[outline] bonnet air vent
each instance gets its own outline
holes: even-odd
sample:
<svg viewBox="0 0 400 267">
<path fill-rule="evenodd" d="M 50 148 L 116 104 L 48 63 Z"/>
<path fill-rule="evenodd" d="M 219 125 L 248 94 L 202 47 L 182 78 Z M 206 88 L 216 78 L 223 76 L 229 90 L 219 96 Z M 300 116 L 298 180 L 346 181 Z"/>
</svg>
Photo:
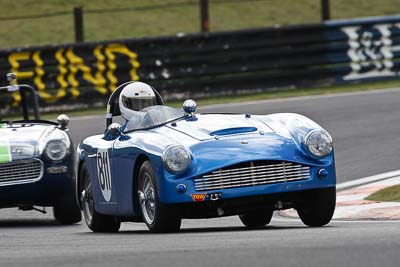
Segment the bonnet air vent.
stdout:
<svg viewBox="0 0 400 267">
<path fill-rule="evenodd" d="M 209 133 L 210 136 L 221 136 L 226 135 L 239 134 L 244 133 L 257 131 L 257 128 L 253 127 L 238 127 L 234 128 L 230 128 L 214 131 Z"/>
</svg>

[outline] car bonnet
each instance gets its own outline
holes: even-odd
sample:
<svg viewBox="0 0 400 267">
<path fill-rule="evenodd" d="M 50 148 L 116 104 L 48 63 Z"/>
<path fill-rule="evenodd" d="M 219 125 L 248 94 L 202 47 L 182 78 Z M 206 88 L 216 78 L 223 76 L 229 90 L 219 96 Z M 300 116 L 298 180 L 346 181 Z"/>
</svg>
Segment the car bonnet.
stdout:
<svg viewBox="0 0 400 267">
<path fill-rule="evenodd" d="M 0 126 L 0 163 L 9 162 L 15 160 L 24 159 L 28 159 L 36 156 L 40 153 L 39 148 L 41 142 L 54 126 L 42 125 L 26 123 L 24 124 L 16 123 L 12 124 L 8 124 L 2 123 Z"/>
<path fill-rule="evenodd" d="M 201 114 L 192 119 L 182 120 L 166 126 L 169 128 L 189 136 L 199 141 L 203 141 L 218 138 L 222 138 L 228 136 L 250 134 L 250 135 L 262 133 L 270 133 L 274 132 L 267 124 L 248 115 L 214 114 Z"/>
</svg>

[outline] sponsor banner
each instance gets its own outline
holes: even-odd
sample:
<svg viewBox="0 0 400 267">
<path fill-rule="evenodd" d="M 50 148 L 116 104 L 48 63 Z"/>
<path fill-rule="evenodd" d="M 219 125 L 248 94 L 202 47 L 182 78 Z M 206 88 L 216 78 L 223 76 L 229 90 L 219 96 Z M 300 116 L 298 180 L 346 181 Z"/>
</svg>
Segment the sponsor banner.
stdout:
<svg viewBox="0 0 400 267">
<path fill-rule="evenodd" d="M 355 80 L 375 78 L 387 78 L 399 76 L 399 71 L 396 71 L 394 61 L 399 51 L 400 53 L 400 43 L 397 42 L 392 38 L 396 38 L 395 34 L 400 31 L 400 23 L 392 23 L 390 24 L 377 24 L 370 26 L 357 26 L 343 27 L 341 30 L 347 35 L 349 48 L 347 54 L 350 60 L 351 72 L 343 77 L 344 80 Z"/>
</svg>

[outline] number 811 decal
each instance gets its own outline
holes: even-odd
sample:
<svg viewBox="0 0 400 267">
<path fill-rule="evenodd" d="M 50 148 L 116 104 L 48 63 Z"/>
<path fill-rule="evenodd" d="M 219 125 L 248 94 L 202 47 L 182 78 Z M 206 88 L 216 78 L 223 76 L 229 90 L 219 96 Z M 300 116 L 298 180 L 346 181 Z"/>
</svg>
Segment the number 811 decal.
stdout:
<svg viewBox="0 0 400 267">
<path fill-rule="evenodd" d="M 97 169 L 100 187 L 104 198 L 107 201 L 111 201 L 112 184 L 110 168 L 110 161 L 108 151 L 108 149 L 98 149 L 97 156 Z"/>
</svg>

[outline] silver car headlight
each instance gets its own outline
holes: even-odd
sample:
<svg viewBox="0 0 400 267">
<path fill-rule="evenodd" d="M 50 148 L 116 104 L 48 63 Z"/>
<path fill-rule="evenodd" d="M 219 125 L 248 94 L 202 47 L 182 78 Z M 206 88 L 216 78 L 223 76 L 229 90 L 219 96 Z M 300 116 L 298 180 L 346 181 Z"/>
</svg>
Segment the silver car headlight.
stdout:
<svg viewBox="0 0 400 267">
<path fill-rule="evenodd" d="M 330 154 L 333 148 L 333 145 L 332 138 L 329 134 L 329 133 L 325 131 L 320 129 L 310 131 L 306 136 L 305 139 L 305 143 L 309 153 L 313 156 L 320 158 L 324 157 Z"/>
<path fill-rule="evenodd" d="M 67 157 L 68 153 L 68 149 L 67 144 L 63 141 L 65 140 L 52 140 L 47 143 L 47 144 L 44 150 L 44 153 L 46 157 L 50 160 L 55 161 L 61 161 Z"/>
<path fill-rule="evenodd" d="M 186 148 L 182 146 L 175 145 L 173 146 L 167 147 L 164 151 L 162 156 L 162 160 L 165 167 L 169 172 L 179 174 L 185 172 L 189 166 L 191 162 L 191 157 L 190 152 Z"/>
</svg>

